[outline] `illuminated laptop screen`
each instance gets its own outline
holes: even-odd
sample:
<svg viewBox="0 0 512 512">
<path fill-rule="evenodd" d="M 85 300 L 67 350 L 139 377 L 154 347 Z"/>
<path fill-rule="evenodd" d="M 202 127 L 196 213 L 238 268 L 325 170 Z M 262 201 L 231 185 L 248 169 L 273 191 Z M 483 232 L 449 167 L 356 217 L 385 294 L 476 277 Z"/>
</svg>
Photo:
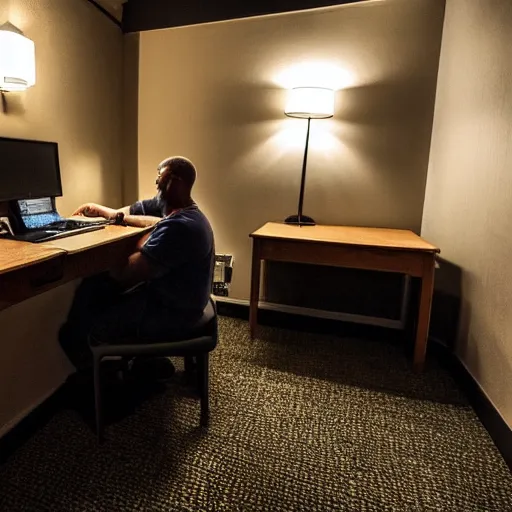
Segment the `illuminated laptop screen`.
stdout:
<svg viewBox="0 0 512 512">
<path fill-rule="evenodd" d="M 61 220 L 61 218 L 54 209 L 52 199 L 49 197 L 36 199 L 22 200 L 17 201 L 22 221 L 27 229 L 35 229 L 43 227 L 53 222 Z"/>
</svg>

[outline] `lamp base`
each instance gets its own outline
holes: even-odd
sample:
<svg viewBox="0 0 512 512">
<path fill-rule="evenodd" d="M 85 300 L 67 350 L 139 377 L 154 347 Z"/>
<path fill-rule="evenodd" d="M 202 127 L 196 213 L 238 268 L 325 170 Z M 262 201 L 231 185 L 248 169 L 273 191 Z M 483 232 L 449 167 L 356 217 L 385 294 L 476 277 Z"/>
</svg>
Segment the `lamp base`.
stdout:
<svg viewBox="0 0 512 512">
<path fill-rule="evenodd" d="M 312 226 L 316 225 L 315 221 L 310 217 L 309 216 L 301 215 L 300 217 L 297 215 L 291 215 L 286 218 L 284 222 L 287 224 L 290 224 L 302 226 Z"/>
</svg>

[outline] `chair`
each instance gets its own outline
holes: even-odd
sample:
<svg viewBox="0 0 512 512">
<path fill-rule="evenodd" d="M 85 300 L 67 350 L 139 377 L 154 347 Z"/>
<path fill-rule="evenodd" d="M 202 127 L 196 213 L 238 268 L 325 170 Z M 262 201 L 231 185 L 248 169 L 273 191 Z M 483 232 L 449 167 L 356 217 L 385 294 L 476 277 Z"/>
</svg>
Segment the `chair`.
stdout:
<svg viewBox="0 0 512 512">
<path fill-rule="evenodd" d="M 208 304 L 203 312 L 202 316 L 192 328 L 177 340 L 168 342 L 147 344 L 118 344 L 96 343 L 94 339 L 89 340 L 93 358 L 96 429 L 99 442 L 103 441 L 103 426 L 100 367 L 103 358 L 110 356 L 132 357 L 141 356 L 176 356 L 185 358 L 185 371 L 189 369 L 193 358 L 195 358 L 197 366 L 197 384 L 200 397 L 201 408 L 200 421 L 201 426 L 207 426 L 209 417 L 209 353 L 216 347 L 218 338 L 218 324 L 215 298 L 211 296 Z"/>
</svg>

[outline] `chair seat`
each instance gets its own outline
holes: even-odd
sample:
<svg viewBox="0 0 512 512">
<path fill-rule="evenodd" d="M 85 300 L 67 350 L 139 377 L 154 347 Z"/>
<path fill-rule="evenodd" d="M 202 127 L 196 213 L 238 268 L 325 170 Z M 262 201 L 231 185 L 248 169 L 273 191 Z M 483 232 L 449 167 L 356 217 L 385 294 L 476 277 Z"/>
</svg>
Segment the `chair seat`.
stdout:
<svg viewBox="0 0 512 512">
<path fill-rule="evenodd" d="M 94 386 L 97 436 L 100 443 L 103 437 L 103 431 L 101 387 L 101 376 L 100 367 L 102 359 L 106 356 L 172 356 L 185 357 L 185 366 L 187 366 L 187 359 L 195 359 L 197 384 L 200 397 L 201 409 L 200 426 L 207 426 L 209 415 L 208 383 L 209 379 L 209 353 L 217 346 L 218 332 L 218 325 L 215 298 L 211 295 L 208 303 L 199 319 L 189 328 L 180 333 L 173 332 L 172 339 L 163 340 L 159 343 L 154 343 L 153 340 L 149 343 L 138 340 L 132 344 L 116 344 L 100 343 L 90 337 L 89 343 L 93 356 Z"/>
<path fill-rule="evenodd" d="M 203 311 L 201 317 L 190 327 L 180 332 L 173 332 L 172 337 L 161 341 L 142 342 L 138 340 L 136 343 L 113 344 L 103 341 L 99 342 L 90 338 L 90 347 L 94 354 L 101 357 L 112 355 L 143 355 L 147 354 L 156 355 L 181 356 L 189 355 L 194 352 L 210 352 L 215 348 L 217 343 L 216 328 L 216 312 L 214 302 L 211 298 Z"/>
<path fill-rule="evenodd" d="M 193 326 L 189 329 L 187 329 L 185 337 L 191 337 L 202 336 L 206 334 L 211 334 L 212 324 L 215 319 L 216 312 L 214 306 L 213 301 L 209 300 L 201 316 Z M 180 336 L 181 339 L 184 336 Z"/>
</svg>

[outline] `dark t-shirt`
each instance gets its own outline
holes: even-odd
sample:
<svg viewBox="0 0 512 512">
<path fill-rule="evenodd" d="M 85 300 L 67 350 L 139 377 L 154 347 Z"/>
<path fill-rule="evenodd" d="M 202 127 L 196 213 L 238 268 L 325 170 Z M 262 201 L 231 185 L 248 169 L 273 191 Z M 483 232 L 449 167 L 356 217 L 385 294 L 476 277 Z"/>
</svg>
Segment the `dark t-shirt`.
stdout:
<svg viewBox="0 0 512 512">
<path fill-rule="evenodd" d="M 145 215 L 159 217 L 165 217 L 165 206 L 163 202 L 158 195 L 153 198 L 139 201 L 138 201 L 130 206 L 130 215 Z"/>
<path fill-rule="evenodd" d="M 158 264 L 162 271 L 148 283 L 148 292 L 161 303 L 164 307 L 192 314 L 202 312 L 208 302 L 211 291 L 211 287 L 214 257 L 214 236 L 209 222 L 195 203 L 190 206 L 163 218 L 156 225 L 140 251 Z M 136 215 L 163 216 L 163 206 L 160 200 L 156 197 L 148 200 L 139 201 L 130 207 L 130 213 Z"/>
</svg>

